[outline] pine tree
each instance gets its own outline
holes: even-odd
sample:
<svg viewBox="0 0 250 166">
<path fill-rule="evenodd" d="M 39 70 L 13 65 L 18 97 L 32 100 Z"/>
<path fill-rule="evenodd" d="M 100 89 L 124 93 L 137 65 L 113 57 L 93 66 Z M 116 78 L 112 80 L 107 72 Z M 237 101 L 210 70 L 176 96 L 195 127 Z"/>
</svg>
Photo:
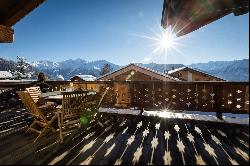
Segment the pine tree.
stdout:
<svg viewBox="0 0 250 166">
<path fill-rule="evenodd" d="M 18 62 L 17 60 L 16 70 L 12 73 L 16 80 L 17 79 L 26 79 L 31 77 L 30 71 L 29 73 L 28 70 L 28 65 L 25 61 L 25 58 L 23 57 L 17 56 L 17 58 Z"/>
<path fill-rule="evenodd" d="M 100 76 L 102 76 L 113 71 L 113 70 L 110 65 L 111 64 L 105 64 L 101 70 L 100 72 Z"/>
</svg>

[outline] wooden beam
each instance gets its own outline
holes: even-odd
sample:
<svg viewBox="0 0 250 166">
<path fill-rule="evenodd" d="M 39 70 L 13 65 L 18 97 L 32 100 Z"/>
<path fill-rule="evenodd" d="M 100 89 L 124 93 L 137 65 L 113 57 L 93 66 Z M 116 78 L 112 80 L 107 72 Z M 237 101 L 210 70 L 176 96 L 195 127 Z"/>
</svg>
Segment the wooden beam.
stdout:
<svg viewBox="0 0 250 166">
<path fill-rule="evenodd" d="M 10 27 L 2 25 L 0 25 L 0 43 L 12 43 L 14 39 L 14 30 Z"/>
</svg>

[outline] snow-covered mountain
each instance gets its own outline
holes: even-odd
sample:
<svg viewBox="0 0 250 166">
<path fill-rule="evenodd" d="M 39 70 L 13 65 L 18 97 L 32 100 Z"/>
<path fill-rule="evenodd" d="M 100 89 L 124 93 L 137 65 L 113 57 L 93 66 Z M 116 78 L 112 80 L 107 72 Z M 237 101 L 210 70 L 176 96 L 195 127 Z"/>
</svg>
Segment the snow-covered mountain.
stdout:
<svg viewBox="0 0 250 166">
<path fill-rule="evenodd" d="M 34 73 L 42 72 L 46 73 L 50 79 L 55 80 L 68 80 L 72 77 L 76 75 L 82 74 L 87 75 L 92 75 L 96 77 L 100 77 L 99 76 L 100 71 L 105 64 L 109 64 L 114 71 L 122 67 L 118 65 L 111 63 L 105 60 L 90 61 L 90 62 L 80 59 L 70 59 L 65 61 L 57 62 L 46 61 L 48 60 L 34 62 L 30 63 L 33 71 L 37 71 Z M 242 59 L 244 60 L 226 61 L 211 61 L 207 63 L 197 63 L 189 65 L 190 67 L 195 68 L 220 77 L 225 79 L 229 81 L 249 81 L 249 59 Z M 159 72 L 165 72 L 166 70 L 170 70 L 174 67 L 175 68 L 183 67 L 183 64 L 162 64 L 150 63 L 148 64 L 139 64 L 149 68 L 150 68 Z M 14 61 L 11 61 L 0 58 L 0 70 L 9 70 L 13 71 L 16 64 Z"/>
<path fill-rule="evenodd" d="M 190 67 L 196 68 L 207 72 L 212 74 L 223 78 L 227 80 L 234 81 L 249 81 L 249 59 L 241 59 L 243 60 L 225 61 L 211 61 L 207 63 L 201 63 L 191 64 Z"/>
<path fill-rule="evenodd" d="M 53 62 L 44 60 L 45 61 L 34 61 L 29 64 L 36 68 L 41 69 L 53 69 L 51 68 L 55 69 L 59 67 L 59 64 L 57 62 Z"/>
<path fill-rule="evenodd" d="M 101 69 L 105 64 L 109 64 L 113 70 L 116 70 L 120 68 L 120 66 L 109 62 L 105 60 L 90 61 L 90 62 L 79 58 L 72 60 L 74 59 L 65 60 L 60 62 L 56 62 L 46 61 L 47 60 L 42 61 L 32 62 L 31 65 L 35 67 L 40 71 L 44 72 L 52 79 L 60 80 L 65 79 L 63 80 L 68 80 L 75 75 L 82 74 L 89 74 L 98 77 Z"/>
</svg>

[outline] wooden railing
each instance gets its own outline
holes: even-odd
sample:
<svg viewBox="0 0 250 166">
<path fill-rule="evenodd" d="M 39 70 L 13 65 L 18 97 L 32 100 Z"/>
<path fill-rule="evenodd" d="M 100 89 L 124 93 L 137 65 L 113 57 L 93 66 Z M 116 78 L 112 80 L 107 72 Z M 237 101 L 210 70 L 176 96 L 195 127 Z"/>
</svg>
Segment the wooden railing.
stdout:
<svg viewBox="0 0 250 166">
<path fill-rule="evenodd" d="M 249 113 L 249 88 L 248 83 L 238 82 L 169 82 L 165 83 L 161 82 L 130 82 L 131 104 L 133 106 L 139 106 L 139 107 L 155 109 L 184 110 L 200 111 L 217 112 L 217 116 L 221 119 L 222 113 L 226 112 L 239 113 Z"/>
<path fill-rule="evenodd" d="M 110 87 L 110 91 L 107 95 L 102 106 L 107 107 L 129 108 L 132 107 L 143 110 L 143 109 L 152 110 L 163 110 L 165 109 L 174 111 L 178 110 L 216 112 L 218 118 L 222 118 L 222 113 L 230 112 L 233 113 L 249 113 L 249 87 L 248 82 L 173 82 L 151 81 L 105 81 L 83 82 L 57 81 L 50 81 L 46 82 L 50 85 L 50 91 L 66 90 L 64 88 L 81 89 L 90 89 L 98 91 L 102 91 L 108 86 Z M 0 88 L 15 88 L 21 90 L 35 84 L 35 82 L 5 83 L 0 82 Z"/>
</svg>

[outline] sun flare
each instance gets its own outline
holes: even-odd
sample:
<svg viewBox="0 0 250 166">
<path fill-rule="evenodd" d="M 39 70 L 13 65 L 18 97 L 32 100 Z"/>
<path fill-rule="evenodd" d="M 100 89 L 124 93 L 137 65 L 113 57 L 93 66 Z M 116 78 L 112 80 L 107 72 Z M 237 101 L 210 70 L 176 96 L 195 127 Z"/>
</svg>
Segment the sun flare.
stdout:
<svg viewBox="0 0 250 166">
<path fill-rule="evenodd" d="M 156 43 L 152 44 L 156 46 L 156 47 L 153 51 L 153 53 L 166 53 L 166 52 L 174 50 L 179 52 L 177 45 L 180 45 L 179 40 L 181 39 L 175 35 L 173 28 L 169 27 L 166 29 L 160 28 L 160 33 L 158 33 L 154 32 L 154 33 L 156 37 L 152 37 L 149 39 L 151 39 Z"/>
<path fill-rule="evenodd" d="M 144 35 L 137 35 L 135 36 L 141 37 L 145 39 L 149 39 L 152 43 L 151 45 L 154 47 L 152 53 L 160 55 L 165 55 L 169 53 L 170 52 L 175 51 L 183 55 L 183 54 L 178 47 L 184 44 L 180 44 L 184 37 L 183 36 L 179 37 L 177 37 L 178 32 L 176 32 L 175 27 L 176 26 L 172 27 L 170 26 L 165 29 L 158 25 L 158 29 L 157 31 L 152 29 L 151 30 L 153 34 L 153 35 L 148 36 Z"/>
</svg>

